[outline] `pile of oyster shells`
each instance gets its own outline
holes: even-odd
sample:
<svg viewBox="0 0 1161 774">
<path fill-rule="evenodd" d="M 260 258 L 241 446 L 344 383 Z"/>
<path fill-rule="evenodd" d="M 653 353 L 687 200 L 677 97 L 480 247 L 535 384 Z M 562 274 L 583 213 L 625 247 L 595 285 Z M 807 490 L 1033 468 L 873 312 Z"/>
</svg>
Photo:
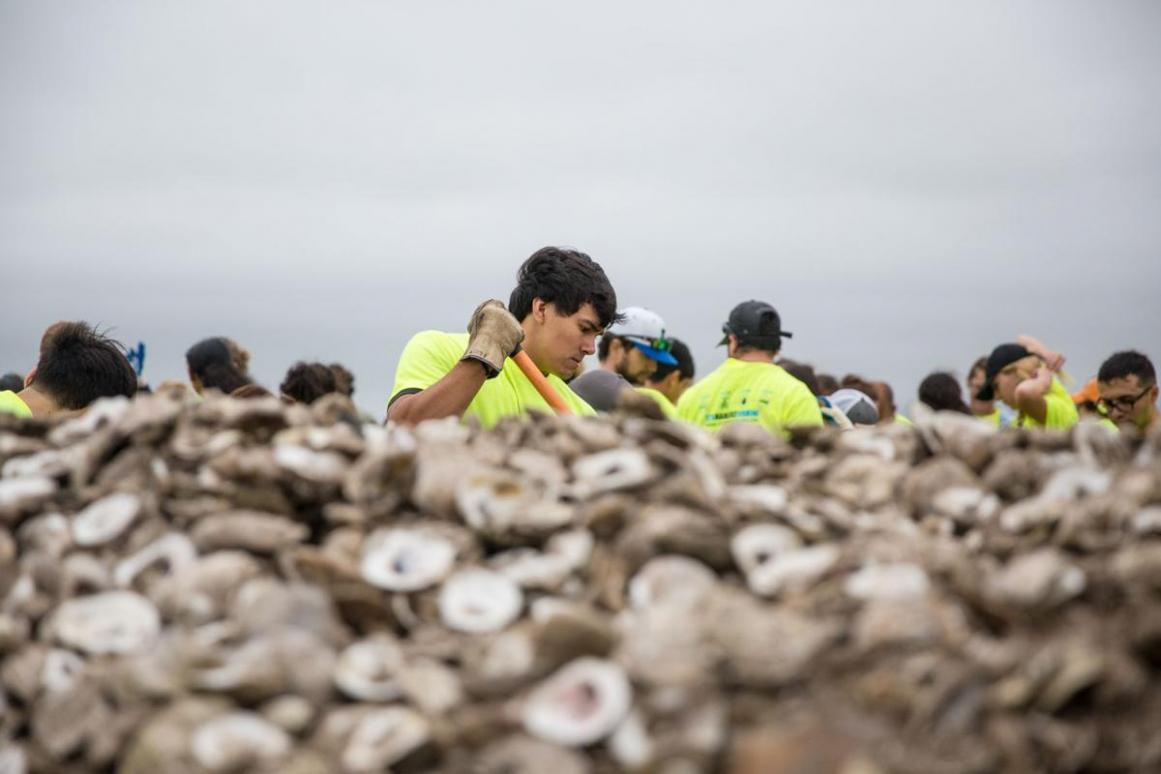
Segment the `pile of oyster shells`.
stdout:
<svg viewBox="0 0 1161 774">
<path fill-rule="evenodd" d="M 162 395 L 100 402 L 84 416 L 55 424 L 0 418 L 0 772 L 481 772 L 840 772 L 1141 771 L 1161 769 L 1161 436 L 1128 439 L 1085 424 L 1066 434 L 1001 431 L 971 418 L 942 414 L 917 417 L 917 427 L 808 432 L 783 441 L 754 426 L 732 426 L 718 436 L 629 414 L 607 419 L 537 417 L 482 431 L 447 420 L 408 429 L 360 425 L 341 398 L 287 408 L 275 400 L 212 399 L 195 405 Z"/>
</svg>

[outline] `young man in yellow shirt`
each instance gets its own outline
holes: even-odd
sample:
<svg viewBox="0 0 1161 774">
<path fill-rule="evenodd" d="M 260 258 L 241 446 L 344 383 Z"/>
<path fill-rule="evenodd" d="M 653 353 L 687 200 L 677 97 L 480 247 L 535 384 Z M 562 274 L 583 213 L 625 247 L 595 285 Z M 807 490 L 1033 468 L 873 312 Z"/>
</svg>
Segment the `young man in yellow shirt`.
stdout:
<svg viewBox="0 0 1161 774">
<path fill-rule="evenodd" d="M 67 416 L 81 412 L 100 397 L 122 396 L 131 397 L 138 391 L 136 375 L 118 342 L 111 340 L 83 322 L 58 322 L 48 328 L 42 338 L 39 359 L 24 388 L 18 392 L 0 391 L 0 412 L 25 417 L 48 418 Z"/>
<path fill-rule="evenodd" d="M 1116 353 L 1107 359 L 1098 370 L 1097 385 L 1099 397 L 1098 409 L 1121 429 L 1145 433 L 1161 427 L 1161 414 L 1157 407 L 1159 389 L 1154 368 L 1148 357 L 1141 353 L 1131 350 Z"/>
<path fill-rule="evenodd" d="M 659 363 L 653 373 L 646 378 L 644 386 L 637 388 L 639 392 L 653 398 L 657 402 L 665 416 L 670 420 L 679 418 L 676 406 L 681 397 L 693 382 L 695 374 L 695 365 L 689 347 L 676 338 L 669 340 L 669 351 L 673 359 L 673 364 Z"/>
<path fill-rule="evenodd" d="M 467 334 L 426 331 L 416 334 L 406 346 L 398 364 L 386 419 L 405 424 L 453 416 L 476 419 L 486 428 L 506 417 L 553 410 L 510 357 L 521 347 L 575 414 L 591 415 L 596 412 L 570 390 L 566 382 L 577 373 L 585 356 L 595 353 L 595 338 L 616 319 L 616 293 L 601 267 L 586 254 L 567 248 L 545 247 L 533 254 L 521 267 L 507 307 L 495 298 L 479 305 L 471 317 Z"/>
<path fill-rule="evenodd" d="M 772 432 L 786 435 L 788 426 L 822 426 L 823 420 L 817 401 L 808 387 L 773 362 L 781 348 L 781 340 L 793 335 L 782 329 L 779 315 L 771 305 L 761 301 L 751 300 L 735 306 L 722 329 L 724 336 L 719 345 L 727 345 L 728 358 L 724 363 L 685 392 L 678 403 L 678 413 L 681 419 L 713 431 L 733 422 L 757 422 Z"/>
<path fill-rule="evenodd" d="M 1032 337 L 1020 336 L 1015 343 L 1006 343 L 995 348 L 987 360 L 984 384 L 975 397 L 981 401 L 999 399 L 1019 413 L 1014 426 L 1029 428 L 1065 429 L 1078 423 L 1078 413 L 1070 395 L 1055 375 L 1064 364 L 1064 357 Z"/>
</svg>

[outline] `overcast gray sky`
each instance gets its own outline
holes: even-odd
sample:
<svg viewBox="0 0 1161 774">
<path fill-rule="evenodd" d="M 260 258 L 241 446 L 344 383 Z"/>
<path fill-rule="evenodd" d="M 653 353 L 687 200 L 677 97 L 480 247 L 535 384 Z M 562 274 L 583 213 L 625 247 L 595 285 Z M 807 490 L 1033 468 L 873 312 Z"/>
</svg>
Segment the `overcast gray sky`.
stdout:
<svg viewBox="0 0 1161 774">
<path fill-rule="evenodd" d="M 381 417 L 398 355 L 410 334 L 425 328 L 461 329 L 479 300 L 509 295 L 519 262 L 545 243 L 577 246 L 603 264 L 623 305 L 651 306 L 691 345 L 703 374 L 724 357 L 713 345 L 732 304 L 754 296 L 774 303 L 794 336 L 785 353 L 837 374 L 852 370 L 890 380 L 905 406 L 923 375 L 936 367 L 964 370 L 975 357 L 1022 332 L 1035 333 L 1070 356 L 1069 371 L 1086 379 L 1112 350 L 1135 346 L 1161 359 L 1161 1 L 1101 0 L 684 3 L 388 2 L 0 2 L 0 371 L 31 367 L 42 328 L 61 317 L 103 323 L 126 343 L 147 342 L 147 379 L 184 375 L 183 351 L 204 335 L 229 334 L 252 350 L 255 375 L 272 388 L 296 358 L 344 361 L 355 371 L 359 405 Z"/>
</svg>

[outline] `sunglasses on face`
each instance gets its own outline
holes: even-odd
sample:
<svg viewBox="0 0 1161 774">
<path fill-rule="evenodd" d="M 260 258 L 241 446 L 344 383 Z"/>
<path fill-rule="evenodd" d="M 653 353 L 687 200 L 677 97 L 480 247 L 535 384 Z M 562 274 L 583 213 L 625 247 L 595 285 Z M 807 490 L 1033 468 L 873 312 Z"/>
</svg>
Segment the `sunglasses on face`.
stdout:
<svg viewBox="0 0 1161 774">
<path fill-rule="evenodd" d="M 1127 396 L 1105 399 L 1100 399 L 1097 403 L 1098 410 L 1106 414 L 1116 410 L 1124 411 L 1128 411 L 1132 409 L 1134 405 L 1152 389 L 1153 385 L 1149 385 L 1143 390 L 1135 396 Z"/>
</svg>

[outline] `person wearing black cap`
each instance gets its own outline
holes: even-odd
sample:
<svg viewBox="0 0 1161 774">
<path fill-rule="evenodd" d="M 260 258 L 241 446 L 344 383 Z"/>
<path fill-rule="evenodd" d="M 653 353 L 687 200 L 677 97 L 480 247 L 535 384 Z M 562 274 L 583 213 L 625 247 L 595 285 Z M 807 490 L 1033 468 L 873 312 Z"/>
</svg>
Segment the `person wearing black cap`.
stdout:
<svg viewBox="0 0 1161 774">
<path fill-rule="evenodd" d="M 719 344 L 727 346 L 727 361 L 687 390 L 678 402 L 678 413 L 681 419 L 713 431 L 733 422 L 759 423 L 772 432 L 784 435 L 789 426 L 822 426 L 823 420 L 817 401 L 807 386 L 773 362 L 781 348 L 781 340 L 793 335 L 782 329 L 779 315 L 771 305 L 761 301 L 751 300 L 737 305 L 722 328 L 723 338 Z"/>
<path fill-rule="evenodd" d="M 1076 424 L 1079 417 L 1071 397 L 1055 375 L 1063 365 L 1064 358 L 1030 336 L 1020 336 L 1015 343 L 1001 344 L 994 349 L 987 359 L 983 386 L 975 396 L 977 400 L 988 401 L 997 398 L 1019 413 L 1014 426 L 1029 428 L 1064 429 Z"/>
</svg>

